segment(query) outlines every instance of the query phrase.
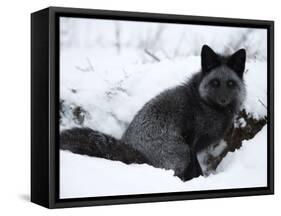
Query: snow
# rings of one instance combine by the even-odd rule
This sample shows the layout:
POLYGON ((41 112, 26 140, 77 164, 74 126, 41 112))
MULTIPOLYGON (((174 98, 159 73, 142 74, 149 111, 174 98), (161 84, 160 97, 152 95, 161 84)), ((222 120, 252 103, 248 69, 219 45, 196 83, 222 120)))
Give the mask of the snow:
MULTIPOLYGON (((61 117, 60 130, 80 125, 73 118, 73 108, 79 106, 85 110, 83 125, 116 137, 120 138, 137 111, 149 100, 165 89, 178 85, 200 70, 200 51, 203 44, 208 44, 216 51, 222 53, 231 53, 242 47, 247 49, 246 71, 244 76, 247 92, 244 108, 248 114, 257 119, 264 118, 267 114, 267 39, 266 29, 256 29, 221 27, 209 27, 197 25, 183 25, 120 21, 70 18, 61 18, 60 59, 60 97, 64 102, 66 110, 61 117), (161 60, 159 62, 144 51, 146 50, 161 60)), ((206 177, 200 177, 185 183, 173 175, 173 171, 162 170, 145 165, 126 165, 120 162, 78 155, 65 151, 60 151, 60 173, 61 177, 60 186, 60 194, 61 198, 96 196, 183 191, 266 186, 266 154, 267 134, 266 126, 251 141, 244 141, 241 149, 233 153, 229 153, 220 165, 217 173, 213 173, 206 177)), ((223 144, 213 149, 213 154, 217 154, 224 148, 223 144)), ((245 120, 240 118, 236 126, 243 127, 245 120)))
POLYGON ((121 162, 112 161, 100 158, 84 156, 61 150, 60 153, 61 160, 60 167, 60 198, 89 197, 117 195, 156 193, 187 191, 195 191, 219 189, 244 188, 261 187, 267 186, 267 159, 266 155, 267 149, 266 145, 267 135, 267 127, 265 126, 252 140, 243 142, 241 149, 227 155, 218 167, 217 172, 206 177, 202 176, 198 177, 186 182, 182 182, 179 178, 174 176, 173 170, 166 170, 153 167, 145 164, 141 165, 134 164, 128 165, 121 162))
POLYGON ((253 117, 257 119, 263 118, 263 117, 267 116, 267 65, 266 61, 259 61, 255 62, 252 62, 247 64, 246 68, 246 72, 244 77, 247 91, 247 95, 246 100, 244 103, 245 108, 248 113, 252 114, 253 117))
POLYGON ((242 117, 238 118, 240 119, 236 119, 236 121, 234 123, 234 127, 237 128, 244 128, 245 127, 247 123, 245 119, 242 117))

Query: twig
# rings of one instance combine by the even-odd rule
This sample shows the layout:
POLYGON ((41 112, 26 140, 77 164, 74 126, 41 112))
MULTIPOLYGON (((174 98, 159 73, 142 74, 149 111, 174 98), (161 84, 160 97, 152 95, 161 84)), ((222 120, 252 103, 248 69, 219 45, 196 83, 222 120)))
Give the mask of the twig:
POLYGON ((113 117, 120 126, 125 129, 126 128, 128 127, 129 123, 121 120, 112 112, 108 112, 109 115, 113 117))
POLYGON ((146 49, 144 49, 144 52, 155 60, 159 62, 161 61, 161 60, 149 51, 146 49))
POLYGON ((94 69, 92 64, 89 58, 86 58, 88 65, 84 68, 77 66, 75 66, 76 69, 81 71, 84 72, 92 72, 90 71, 94 72, 94 69))
POLYGON ((87 58, 88 66, 89 64, 89 69, 90 71, 94 71, 93 65, 92 64, 89 58, 87 58))
POLYGON ((115 45, 118 53, 120 53, 121 49, 120 36, 120 27, 119 22, 116 22, 115 25, 115 35, 116 41, 115 45))
POLYGON ((266 110, 267 108, 267 107, 259 98, 258 100, 262 105, 266 110))

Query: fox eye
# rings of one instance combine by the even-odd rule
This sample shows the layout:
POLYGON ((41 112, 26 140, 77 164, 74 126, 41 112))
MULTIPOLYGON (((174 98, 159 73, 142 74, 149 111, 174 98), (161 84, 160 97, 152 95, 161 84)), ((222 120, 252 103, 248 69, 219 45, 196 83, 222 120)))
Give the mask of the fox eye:
POLYGON ((211 81, 211 85, 214 87, 219 87, 220 85, 220 81, 216 79, 215 79, 211 81))
POLYGON ((227 86, 231 88, 232 88, 236 85, 234 81, 232 80, 228 80, 227 82, 227 86))

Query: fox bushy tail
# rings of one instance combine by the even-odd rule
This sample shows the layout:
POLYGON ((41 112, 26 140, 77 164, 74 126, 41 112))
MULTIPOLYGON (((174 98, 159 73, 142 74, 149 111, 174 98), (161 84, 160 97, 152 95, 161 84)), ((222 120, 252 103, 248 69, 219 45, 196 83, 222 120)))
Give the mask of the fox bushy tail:
POLYGON ((136 163, 140 164, 143 163, 147 163, 146 157, 138 151, 129 146, 122 142, 110 136, 97 131, 95 131, 89 128, 71 128, 73 129, 68 129, 61 132, 60 137, 60 148, 64 150, 68 150, 74 153, 91 156, 99 157, 108 159, 112 160, 121 161, 127 164, 136 163))

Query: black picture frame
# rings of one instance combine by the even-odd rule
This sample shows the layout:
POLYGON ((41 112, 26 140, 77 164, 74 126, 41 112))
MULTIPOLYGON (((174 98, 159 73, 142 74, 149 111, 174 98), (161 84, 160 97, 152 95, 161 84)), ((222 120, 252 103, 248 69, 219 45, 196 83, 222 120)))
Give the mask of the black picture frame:
POLYGON ((197 16, 175 15, 147 13, 116 11, 85 9, 54 7, 50 7, 45 9, 32 13, 31 18, 31 201, 48 208, 56 208, 86 206, 119 204, 130 203, 151 202, 213 198, 274 194, 274 21, 239 19, 207 17, 197 16), (267 163, 268 169, 268 186, 260 188, 231 189, 223 190, 214 190, 190 192, 182 192, 151 194, 116 196, 84 198, 59 199, 58 193, 59 189, 59 146, 57 141, 59 138, 59 58, 59 25, 58 18, 62 16, 109 19, 120 20, 157 22, 208 25, 257 28, 263 28, 267 29, 267 44, 268 98, 268 159, 267 163))

